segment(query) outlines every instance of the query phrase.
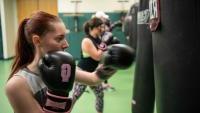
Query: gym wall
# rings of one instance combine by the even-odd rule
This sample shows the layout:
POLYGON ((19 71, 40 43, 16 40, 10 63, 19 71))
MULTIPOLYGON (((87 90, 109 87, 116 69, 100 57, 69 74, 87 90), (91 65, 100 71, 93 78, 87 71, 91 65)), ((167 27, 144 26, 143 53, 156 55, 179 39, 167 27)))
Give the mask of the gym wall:
MULTIPOLYGON (((1 22, 1 18, 0 19, 0 59, 3 58, 3 46, 2 37, 2 33, 1 30, 2 32, 1 22)), ((1 14, 0 16, 1 17, 1 14)))
POLYGON ((109 12, 121 12, 123 10, 128 10, 131 6, 134 3, 140 1, 138 0, 58 0, 58 12, 61 13, 73 13, 77 10, 78 12, 84 13, 100 11, 109 12), (82 1, 77 4, 77 9, 76 8, 75 5, 75 3, 71 1, 82 1))
MULTIPOLYGON (((100 0, 102 1, 94 0, 86 0, 88 1, 82 0, 78 0, 82 2, 80 2, 76 3, 71 1, 78 1, 76 0, 59 0, 58 3, 58 8, 59 16, 64 22, 67 27, 70 31, 70 32, 67 37, 68 43, 69 41, 70 46, 67 51, 71 53, 76 59, 79 59, 80 57, 80 51, 81 41, 84 36, 83 27, 84 22, 90 19, 93 14, 95 14, 96 11, 103 11, 108 15, 112 22, 119 21, 122 15, 122 14, 127 12, 131 6, 133 4, 139 0, 120 0, 123 1, 128 1, 123 3, 118 1, 121 1, 119 0, 100 0)), ((113 34, 122 42, 120 43, 126 43, 126 39, 123 32, 121 28, 116 28, 113 30, 113 34)))
POLYGON ((11 58, 14 54, 15 47, 14 46, 15 41, 16 37, 17 25, 17 18, 13 18, 17 16, 16 11, 16 5, 15 7, 16 2, 13 0, 1 0, 0 3, 1 7, 0 5, 1 11, 0 9, 1 13, 1 31, 0 31, 1 36, 0 40, 1 38, 0 45, 0 59, 6 59, 11 58))
MULTIPOLYGON (((0 6, 1 19, 0 40, 0 59, 8 59, 13 57, 15 52, 15 43, 17 31, 18 26, 20 21, 32 12, 36 10, 41 10, 58 15, 61 17, 66 25, 71 31, 71 32, 68 36, 69 44, 70 42, 70 47, 68 50, 74 57, 78 59, 80 56, 80 44, 82 39, 84 35, 82 27, 83 27, 83 23, 90 18, 91 18, 92 13, 93 14, 97 11, 103 11, 109 15, 111 20, 114 22, 114 21, 119 20, 122 13, 122 11, 127 11, 133 3, 139 1, 137 0, 124 0, 128 2, 122 3, 121 3, 115 0, 100 0, 102 1, 94 0, 80 0, 83 2, 79 4, 78 5, 77 10, 80 14, 78 18, 78 32, 76 31, 75 33, 74 22, 75 4, 75 3, 70 2, 73 0, 17 0, 1 0, 0 2, 1 8, 0 6), (25 6, 30 6, 31 3, 31 7, 27 7, 25 6), (20 6, 20 3, 24 3, 22 4, 20 6), (25 5, 25 4, 29 4, 30 5, 25 5)), ((125 37, 120 28, 116 28, 113 32, 115 36, 119 38, 122 43, 125 43, 125 37)), ((121 1, 125 1, 123 0, 118 0, 121 1)))
POLYGON ((57 0, 0 0, 0 5, 1 5, 0 9, 1 15, 1 27, 0 34, 3 34, 1 35, 0 36, 0 59, 8 59, 14 57, 15 51, 15 43, 17 35, 17 31, 19 23, 25 18, 30 16, 31 13, 37 10, 42 10, 55 15, 58 15, 57 0))
MULTIPOLYGON (((90 19, 91 17, 95 12, 92 13, 80 13, 81 16, 78 17, 77 20, 73 19, 77 17, 75 17, 69 13, 59 13, 59 16, 63 21, 67 27, 70 31, 70 32, 67 37, 67 41, 68 41, 70 45, 68 49, 66 50, 70 53, 77 59, 81 58, 80 57, 81 43, 82 38, 85 36, 83 29, 83 26, 84 22, 90 19), (77 31, 76 32, 75 21, 79 21, 76 23, 78 23, 77 27, 77 31)), ((121 43, 126 43, 126 39, 123 32, 122 31, 121 27, 117 27, 119 28, 115 28, 113 31, 114 36, 115 36, 119 39, 121 43)), ((112 22, 116 21, 120 19, 121 13, 117 13, 118 12, 114 13, 105 13, 108 14, 112 22)))

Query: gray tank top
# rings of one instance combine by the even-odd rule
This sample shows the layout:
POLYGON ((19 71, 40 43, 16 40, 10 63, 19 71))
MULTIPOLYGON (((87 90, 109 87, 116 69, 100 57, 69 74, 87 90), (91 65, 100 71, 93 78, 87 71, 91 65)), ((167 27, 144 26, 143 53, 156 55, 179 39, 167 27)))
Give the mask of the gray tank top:
POLYGON ((27 68, 24 68, 20 70, 15 74, 13 75, 17 76, 21 76, 25 78, 26 79, 29 86, 34 95, 35 98, 42 107, 43 107, 44 104, 46 99, 46 93, 45 93, 47 89, 46 86, 42 80, 40 75, 37 75, 31 71, 27 68))

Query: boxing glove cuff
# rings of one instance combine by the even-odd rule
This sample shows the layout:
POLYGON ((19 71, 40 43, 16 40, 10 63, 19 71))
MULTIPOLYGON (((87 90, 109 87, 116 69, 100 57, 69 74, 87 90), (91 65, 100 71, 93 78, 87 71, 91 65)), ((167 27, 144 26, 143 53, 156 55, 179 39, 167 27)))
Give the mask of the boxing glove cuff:
POLYGON ((115 69, 108 67, 103 66, 99 66, 96 70, 96 75, 102 80, 106 80, 110 78, 116 71, 115 69))
POLYGON ((68 113, 70 113, 71 108, 72 104, 72 99, 68 97, 61 96, 55 95, 48 91, 47 92, 47 98, 44 106, 43 109, 46 113, 65 113, 63 112, 68 113))

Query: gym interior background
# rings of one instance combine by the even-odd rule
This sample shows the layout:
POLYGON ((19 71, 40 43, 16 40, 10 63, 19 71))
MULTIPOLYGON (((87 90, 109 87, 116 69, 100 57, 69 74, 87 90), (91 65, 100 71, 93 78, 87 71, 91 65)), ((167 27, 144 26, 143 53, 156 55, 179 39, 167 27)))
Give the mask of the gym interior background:
MULTIPOLYGON (((118 21, 125 17, 130 7, 139 0, 0 0, 0 17, 1 22, 0 27, 0 81, 0 95, 1 93, 0 102, 0 113, 11 113, 13 112, 7 99, 4 90, 4 86, 9 74, 12 61, 15 51, 15 42, 17 31, 18 26, 21 20, 26 17, 29 17, 32 12, 36 10, 42 10, 59 16, 64 22, 67 27, 70 31, 67 39, 69 42, 70 46, 67 51, 73 55, 77 60, 80 58, 80 44, 82 39, 84 35, 83 30, 83 24, 86 20, 90 19, 93 14, 97 11, 104 11, 108 15, 112 22, 118 21)), ((131 106, 133 81, 134 67, 134 63, 133 66, 127 70, 119 71, 116 74, 116 75, 109 80, 116 89, 116 92, 105 92, 105 113, 131 113, 131 106)), ((90 93, 85 93, 78 102, 75 107, 72 113, 92 113, 96 112, 94 108, 94 100, 95 98, 92 92, 90 93)), ((128 44, 129 41, 125 35, 122 27, 114 29, 113 34, 120 39, 121 43, 128 44)))

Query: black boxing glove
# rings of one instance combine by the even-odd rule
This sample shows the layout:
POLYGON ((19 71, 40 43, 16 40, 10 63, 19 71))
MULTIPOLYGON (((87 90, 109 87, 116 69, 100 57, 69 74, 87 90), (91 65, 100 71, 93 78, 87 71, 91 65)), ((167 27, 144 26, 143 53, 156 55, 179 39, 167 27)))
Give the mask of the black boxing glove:
POLYGON ((119 44, 120 42, 118 38, 113 36, 114 35, 110 32, 105 32, 103 36, 102 37, 102 43, 103 41, 106 45, 110 46, 109 45, 115 44, 119 44))
POLYGON ((102 80, 106 80, 110 78, 117 70, 111 67, 103 65, 101 65, 97 67, 96 70, 96 75, 102 80))
POLYGON ((52 112, 65 112, 70 111, 72 104, 72 99, 68 97, 69 93, 72 89, 74 81, 75 75, 75 61, 72 56, 68 53, 63 51, 55 51, 57 52, 52 52, 48 53, 41 59, 39 64, 39 68, 41 75, 42 79, 46 85, 48 90, 47 89, 46 95, 47 93, 47 98, 45 104, 43 108, 45 112, 51 113, 52 112))
POLYGON ((107 67, 109 67, 115 69, 125 69, 129 68, 132 64, 135 58, 135 53, 134 48, 133 50, 130 46, 123 44, 114 44, 109 46, 108 45, 107 51, 104 52, 101 59, 101 63, 105 65, 107 67))
POLYGON ((106 32, 102 35, 101 40, 103 42, 100 43, 99 48, 100 49, 104 51, 108 48, 106 47, 111 44, 113 39, 113 34, 110 32, 106 32))
POLYGON ((116 71, 116 70, 121 69, 125 69, 129 68, 132 64, 135 58, 135 51, 130 47, 124 44, 115 44, 108 46, 108 49, 103 54, 100 62, 103 64, 98 67, 97 66, 96 73, 97 75, 100 79, 105 80, 111 77, 116 71))
POLYGON ((113 39, 113 34, 110 32, 105 32, 102 37, 102 42, 103 42, 108 45, 110 45, 113 39))

